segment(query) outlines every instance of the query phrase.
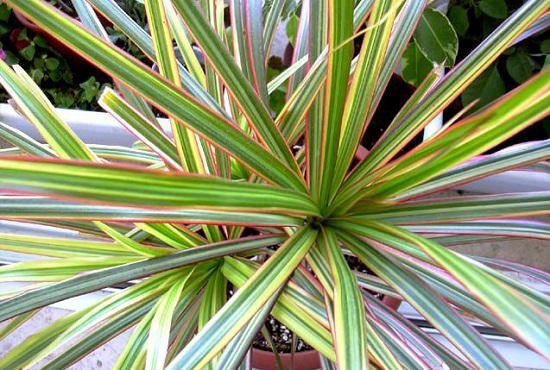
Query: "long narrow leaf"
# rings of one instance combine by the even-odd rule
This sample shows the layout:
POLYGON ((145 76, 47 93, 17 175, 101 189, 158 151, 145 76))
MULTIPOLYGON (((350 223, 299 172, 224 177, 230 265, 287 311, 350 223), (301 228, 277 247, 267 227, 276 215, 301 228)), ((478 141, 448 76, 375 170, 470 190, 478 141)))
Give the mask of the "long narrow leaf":
MULTIPOLYGON (((156 56, 152 38, 144 29, 125 12, 115 0, 85 0, 89 3, 108 19, 119 29, 148 57, 153 61, 156 60, 156 56)), ((178 64, 178 70, 182 80, 183 88, 211 109, 215 110, 219 113, 224 114, 223 110, 216 102, 213 98, 203 87, 200 82, 194 79, 191 74, 182 66, 178 64)))
POLYGON ((545 356, 549 355, 546 344, 550 334, 548 326, 541 326, 537 318, 544 317, 543 308, 539 305, 535 305, 533 301, 526 300, 524 295, 520 294, 505 281, 497 278, 494 274, 490 274, 487 269, 469 261, 464 257, 438 245, 432 241, 425 239, 396 227, 382 227, 385 231, 406 241, 412 243, 424 252, 470 291, 477 299, 481 303, 489 309, 503 325, 513 332, 532 348, 545 356))
POLYGON ((133 134, 164 160, 172 169, 181 169, 177 150, 175 146, 169 138, 153 124, 127 103, 112 89, 105 89, 101 95, 98 104, 109 113, 113 116, 133 134))
MULTIPOLYGON (((333 192, 338 188, 345 175, 368 123, 367 118, 372 115, 371 110, 375 108, 373 104, 375 91, 379 76, 378 72, 381 68, 389 41, 394 19, 397 13, 396 3, 389 0, 375 1, 369 20, 357 64, 350 87, 349 98, 345 102, 345 106, 342 118, 342 126, 339 135, 338 160, 334 169, 332 188, 333 192)), ((421 4, 423 2, 415 1, 421 4)))
POLYGON ((6 63, 2 61, 0 64, 0 81, 9 93, 18 103, 18 107, 33 124, 58 155, 64 158, 72 158, 88 160, 96 160, 95 155, 85 146, 59 117, 55 112, 54 107, 48 101, 44 94, 37 88, 33 88, 35 85, 34 81, 27 75, 24 70, 17 66, 14 67, 18 74, 10 69, 6 63))
POLYGON ((400 200, 430 193, 443 189, 462 184, 511 169, 550 159, 550 140, 542 141, 516 145, 496 153, 480 157, 476 157, 462 165, 456 167, 433 179, 423 184, 418 185, 411 189, 400 194, 397 198, 400 200))
POLYGON ((308 137, 309 144, 308 159, 310 187, 314 197, 318 196, 322 208, 326 206, 331 198, 332 179, 333 170, 336 163, 340 135, 341 131, 342 119, 348 84, 349 74, 353 52, 353 45, 349 40, 353 33, 353 25, 349 21, 353 16, 353 1, 346 0, 342 1, 327 1, 329 15, 328 20, 328 37, 329 49, 327 71, 327 79, 325 87, 323 120, 321 126, 317 126, 317 122, 310 122, 308 137))
POLYGON ((71 202, 40 197, 14 196, 0 196, 0 216, 8 219, 43 220, 47 219, 51 221, 57 220, 58 225, 63 220, 73 221, 78 220, 129 221, 144 222, 208 223, 213 224, 223 223, 229 225, 284 226, 298 226, 303 224, 303 219, 291 216, 274 214, 264 214, 247 212, 223 211, 215 211, 197 208, 185 210, 127 207, 103 205, 93 205, 76 202, 71 202))
POLYGON ((116 244, 103 241, 95 241, 59 238, 19 234, 8 234, 0 233, 0 249, 14 252, 62 258, 73 257, 84 257, 129 256, 133 255, 128 250, 116 244))
POLYGON ((12 144, 24 151, 28 153, 34 154, 39 156, 50 157, 56 156, 53 151, 41 144, 22 132, 12 127, 0 122, 0 136, 3 140, 7 141, 12 144))
POLYGON ((312 202, 304 195, 291 191, 258 184, 238 183, 211 177, 189 176, 117 165, 99 165, 77 162, 41 159, 32 162, 19 158, 2 158, 0 162, 0 169, 3 173, 0 184, 4 189, 19 190, 30 192, 111 203, 173 208, 191 207, 218 208, 232 207, 244 210, 261 210, 265 213, 284 209, 293 213, 316 214, 316 209, 312 202), (89 187, 90 182, 94 182, 94 188, 89 187))
POLYGON ((53 360, 43 367, 44 370, 52 370, 71 367, 70 366, 94 350, 102 346, 114 337, 130 327, 139 319, 150 311, 154 302, 148 302, 147 304, 134 308, 130 312, 126 312, 113 320, 109 320, 104 324, 85 337, 80 339, 78 343, 70 347, 53 360))
POLYGON ((229 254, 242 252, 275 244, 284 239, 279 236, 266 236, 249 239, 240 239, 203 246, 148 260, 137 262, 78 276, 56 284, 30 292, 23 296, 19 296, 5 301, 0 308, 0 322, 34 309, 72 297, 116 284, 152 274, 219 257, 229 254))
MULTIPOLYGON (((161 75, 179 87, 181 85, 177 62, 174 50, 172 44, 172 36, 169 29, 165 26, 168 22, 163 0, 146 0, 145 5, 156 54, 157 63, 161 75)), ((199 150, 199 147, 194 134, 175 119, 170 118, 171 127, 180 161, 188 172, 205 173, 204 166, 199 150)))
POLYGON ((393 205, 389 207, 380 207, 375 203, 366 202, 355 208, 359 212, 365 212, 364 217, 400 224, 437 223, 448 221, 477 220, 491 218, 521 216, 549 214, 550 205, 550 192, 533 192, 531 193, 512 193, 500 195, 482 196, 467 196, 455 198, 445 198, 429 200, 422 200, 401 204, 393 205))
POLYGON ((324 247, 326 252, 329 257, 334 283, 334 326, 333 333, 338 366, 344 369, 362 369, 367 368, 368 364, 367 350, 367 330, 365 324, 365 313, 363 304, 354 275, 351 272, 339 248, 335 234, 330 230, 323 230, 320 242, 324 247))
POLYGON ((422 234, 449 234, 472 235, 492 235, 542 239, 543 240, 550 240, 550 224, 548 223, 526 220, 514 220, 507 219, 505 220, 490 220, 474 222, 452 223, 421 225, 407 225, 405 228, 410 231, 422 234))
POLYGON ((155 308, 155 314, 152 320, 150 332, 148 340, 148 347, 146 361, 146 369, 152 370, 155 369, 163 369, 165 364, 169 343, 169 334, 174 312, 182 291, 193 271, 192 269, 187 276, 177 281, 160 299, 155 308))
POLYGON ((247 325, 227 346, 216 365, 216 370, 220 370, 236 368, 242 361, 250 347, 255 337, 262 325, 264 325, 267 317, 273 306, 277 300, 279 294, 274 294, 250 321, 247 325))

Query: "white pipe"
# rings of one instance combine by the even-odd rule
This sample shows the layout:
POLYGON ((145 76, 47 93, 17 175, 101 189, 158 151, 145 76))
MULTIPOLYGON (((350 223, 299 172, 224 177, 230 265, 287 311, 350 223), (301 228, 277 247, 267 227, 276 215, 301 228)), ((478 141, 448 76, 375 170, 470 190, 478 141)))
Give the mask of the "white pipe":
MULTIPOLYGON (((107 145, 130 146, 138 139, 128 131, 113 117, 109 113, 78 110, 56 108, 56 111, 60 116, 83 141, 89 144, 102 144, 107 145)), ((35 127, 19 114, 8 104, 2 103, 0 106, 0 121, 23 132, 38 141, 43 141, 35 127)), ((167 119, 158 119, 161 125, 165 131, 169 132, 169 123, 167 119)))
MULTIPOLYGON (((424 141, 428 139, 438 132, 441 128, 443 125, 443 113, 439 113, 424 129, 423 134, 423 139, 424 141)), ((438 74, 441 79, 444 75, 446 73, 444 72, 444 68, 440 68, 438 74)))

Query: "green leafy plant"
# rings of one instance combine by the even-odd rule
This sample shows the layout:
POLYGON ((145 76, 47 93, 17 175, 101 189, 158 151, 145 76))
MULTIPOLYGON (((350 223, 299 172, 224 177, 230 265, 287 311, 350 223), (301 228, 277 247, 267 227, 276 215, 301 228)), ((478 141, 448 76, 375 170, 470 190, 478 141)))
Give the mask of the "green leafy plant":
POLYGON ((404 53, 402 59, 402 75, 405 80, 415 86, 419 85, 433 69, 435 65, 450 67, 454 66, 458 50, 458 37, 451 23, 443 13, 435 9, 427 8, 422 16, 416 29, 413 38, 404 53))
MULTIPOLYGON (((544 46, 545 34, 541 32, 545 29, 544 23, 548 21, 540 20, 542 27, 533 27, 534 36, 524 40, 519 39, 495 61, 493 66, 483 73, 477 81, 469 87, 461 97, 462 103, 466 106, 475 100, 479 99, 478 107, 486 105, 527 80, 543 68, 548 52, 544 46)), ((511 0, 451 0, 449 8, 448 16, 459 37, 460 45, 459 59, 463 58, 489 35, 509 15, 522 5, 523 1, 511 0)))
MULTIPOLYGON (((5 62, 11 65, 17 64, 24 68, 35 83, 39 85, 56 107, 67 108, 77 108, 91 110, 98 110, 97 100, 102 83, 98 81, 97 70, 87 71, 74 69, 73 61, 68 60, 50 45, 43 36, 34 34, 18 22, 16 18, 6 4, 0 4, 0 46, 3 52, 5 62)), ((68 11, 69 3, 54 0, 51 4, 68 11)), ((0 97, 4 102, 9 98, 3 88, 0 92, 0 97)))
POLYGON ((372 150, 356 165, 354 155, 395 67, 427 5, 427 1, 303 1, 296 33, 294 64, 270 82, 266 81, 266 54, 286 1, 259 2, 231 0, 231 41, 227 38, 220 1, 201 1, 202 9, 186 0, 145 0, 150 34, 133 22, 113 0, 77 1, 85 27, 73 22, 43 1, 9 0, 10 4, 113 77, 117 88, 103 90, 99 103, 147 147, 127 148, 85 144, 70 130, 22 69, 0 63, 0 80, 27 119, 34 124, 48 145, 43 145, 2 124, 1 137, 15 144, 0 157, 0 188, 15 195, 1 196, 0 216, 74 229, 96 237, 86 240, 0 234, 1 249, 50 257, 42 261, 22 262, 0 268, 0 281, 24 281, 33 283, 2 294, 0 321, 14 319, 1 335, 5 335, 46 305, 128 281, 130 286, 61 319, 23 341, 0 360, 0 369, 13 369, 31 366, 65 344, 64 352, 49 362, 47 368, 65 368, 133 324, 135 328, 115 367, 156 369, 237 368, 269 313, 322 354, 327 367, 332 361, 341 369, 389 368, 429 368, 447 364, 449 368, 508 368, 508 364, 470 324, 482 321, 548 358, 548 297, 503 273, 512 270, 549 282, 548 274, 527 266, 461 254, 448 249, 447 245, 507 237, 550 239, 549 224, 520 218, 550 212, 549 192, 439 198, 425 198, 430 194, 513 168, 520 168, 550 157, 550 141, 532 143, 483 157, 484 152, 550 112, 550 70, 545 69, 506 96, 473 113, 463 112, 428 140, 403 154, 404 146, 490 66, 501 53, 548 9, 549 1, 531 0, 500 25, 477 49, 442 78, 437 71, 430 72, 372 150), (375 298, 370 291, 407 301, 462 354, 457 355, 375 298), (103 31, 92 8, 106 16, 159 67, 160 75, 114 46, 103 31), (275 117, 268 106, 270 93, 286 83, 286 101, 275 117), (168 115, 173 135, 162 132, 149 104, 168 115), (353 272, 346 263, 345 255, 357 256, 373 273, 353 272), (192 41, 201 47, 207 62, 204 70, 191 49, 192 41), (359 54, 355 57, 352 42, 359 31, 364 36, 359 54), (173 40, 182 52, 185 66, 178 63, 174 55, 173 40))

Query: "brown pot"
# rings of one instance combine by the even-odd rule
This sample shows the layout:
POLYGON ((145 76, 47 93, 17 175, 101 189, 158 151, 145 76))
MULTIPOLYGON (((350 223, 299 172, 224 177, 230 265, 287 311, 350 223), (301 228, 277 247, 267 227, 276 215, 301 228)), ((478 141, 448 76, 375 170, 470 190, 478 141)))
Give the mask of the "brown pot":
POLYGON ((402 301, 401 299, 389 296, 384 296, 382 299, 382 303, 386 305, 389 308, 395 311, 398 309, 402 301))
MULTIPOLYGON (((285 370, 315 370, 321 368, 320 356, 317 351, 312 350, 312 351, 297 352, 293 354, 287 353, 279 354, 285 370)), ((255 369, 266 370, 278 370, 276 357, 274 353, 269 351, 265 351, 253 348, 251 352, 251 367, 255 369)))

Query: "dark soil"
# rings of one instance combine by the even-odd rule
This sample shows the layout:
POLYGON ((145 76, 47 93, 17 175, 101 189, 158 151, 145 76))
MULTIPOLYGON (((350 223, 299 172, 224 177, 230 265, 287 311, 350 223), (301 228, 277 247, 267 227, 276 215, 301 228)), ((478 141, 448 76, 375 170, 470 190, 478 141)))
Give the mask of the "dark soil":
POLYGON ((372 270, 371 270, 356 257, 348 255, 345 255, 345 258, 351 270, 360 272, 362 273, 373 274, 372 270))
MULTIPOLYGON (((270 315, 264 324, 271 335, 271 339, 278 353, 291 353, 294 349, 294 352, 302 352, 314 349, 297 336, 294 343, 293 341, 294 334, 284 325, 270 315)), ((253 342, 254 349, 255 348, 266 351, 274 351, 260 332, 258 332, 253 342)))

